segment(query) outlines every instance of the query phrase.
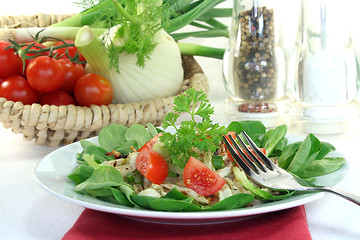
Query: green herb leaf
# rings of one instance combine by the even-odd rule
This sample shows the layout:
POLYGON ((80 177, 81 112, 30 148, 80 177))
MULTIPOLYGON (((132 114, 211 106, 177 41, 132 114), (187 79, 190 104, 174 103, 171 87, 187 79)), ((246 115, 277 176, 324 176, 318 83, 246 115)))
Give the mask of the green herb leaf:
POLYGON ((173 163, 181 168, 184 168, 190 156, 197 157, 197 154, 193 151, 195 147, 201 151, 208 151, 215 152, 219 145, 222 135, 227 133, 226 127, 211 122, 210 117, 214 110, 207 98, 206 94, 202 91, 197 91, 193 88, 190 88, 182 94, 178 96, 174 99, 174 113, 168 113, 164 119, 163 126, 165 128, 172 126, 177 130, 175 134, 168 133, 164 133, 160 138, 171 157, 170 159, 173 163), (176 122, 181 114, 189 114, 191 120, 187 121, 182 121, 179 128, 176 126, 176 122))

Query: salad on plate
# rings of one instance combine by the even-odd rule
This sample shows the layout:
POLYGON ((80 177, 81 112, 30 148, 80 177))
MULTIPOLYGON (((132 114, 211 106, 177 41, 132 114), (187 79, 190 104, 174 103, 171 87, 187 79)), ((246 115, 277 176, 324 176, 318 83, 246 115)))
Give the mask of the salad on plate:
POLYGON ((221 138, 244 130, 252 139, 273 162, 299 178, 303 184, 311 184, 316 177, 328 174, 340 169, 345 162, 344 158, 338 156, 334 157, 330 153, 336 150, 330 143, 322 142, 314 135, 310 134, 300 141, 289 143, 287 136, 287 125, 282 125, 268 131, 260 121, 235 121, 226 126, 215 123, 211 120, 213 109, 204 92, 195 90, 191 88, 175 98, 173 112, 168 113, 164 119, 162 127, 158 128, 148 123, 146 128, 138 123, 129 127, 116 124, 111 124, 102 129, 98 136, 98 144, 87 140, 81 140, 82 151, 76 155, 78 164, 68 176, 76 185, 75 190, 103 200, 129 207, 161 211, 180 212, 211 211, 236 209, 287 198, 300 193, 279 189, 271 189, 265 188, 253 182, 235 162, 229 154, 221 138), (185 115, 189 120, 180 121, 185 115))

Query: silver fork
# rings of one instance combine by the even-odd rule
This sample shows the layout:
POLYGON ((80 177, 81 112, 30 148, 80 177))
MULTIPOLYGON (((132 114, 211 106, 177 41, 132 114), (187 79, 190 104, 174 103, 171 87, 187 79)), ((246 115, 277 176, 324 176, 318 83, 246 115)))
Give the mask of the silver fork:
POLYGON ((307 191, 314 192, 321 191, 333 193, 338 195, 360 206, 360 196, 332 187, 310 187, 301 185, 296 179, 296 178, 285 170, 279 167, 272 162, 256 145, 246 133, 242 130, 242 134, 248 145, 243 141, 237 133, 235 135, 240 145, 235 140, 232 136, 228 135, 228 137, 223 136, 224 142, 228 150, 234 159, 247 175, 260 185, 273 189, 282 189, 300 191, 307 191))

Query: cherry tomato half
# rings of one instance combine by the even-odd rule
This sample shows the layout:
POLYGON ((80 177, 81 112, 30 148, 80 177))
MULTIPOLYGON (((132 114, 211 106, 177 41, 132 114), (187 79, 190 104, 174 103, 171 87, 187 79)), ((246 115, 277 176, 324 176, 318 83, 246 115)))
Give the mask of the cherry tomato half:
POLYGON ((164 182, 168 174, 168 166, 165 159, 158 153, 152 149, 147 145, 145 145, 145 146, 139 153, 136 159, 136 169, 144 176, 150 181, 155 184, 160 184, 164 182))
POLYGON ((9 100, 16 102, 16 101, 20 101, 24 104, 32 104, 36 102, 37 102, 38 95, 36 91, 32 88, 31 87, 23 76, 18 75, 14 75, 5 79, 1 84, 0 87, 0 97, 3 97, 9 100))
POLYGON ((85 74, 85 72, 84 67, 80 64, 78 64, 74 63, 67 59, 60 59, 58 60, 62 65, 65 73, 64 78, 64 82, 60 89, 69 93, 73 93, 75 85, 78 79, 85 74))
MULTIPOLYGON (((76 54, 79 54, 79 59, 77 59, 81 62, 85 62, 86 61, 84 57, 78 50, 76 46, 73 46, 65 48, 60 48, 53 51, 53 54, 57 56, 57 58, 61 56, 61 58, 68 59, 69 59, 69 55, 72 58, 74 58, 76 54)), ((60 41, 56 43, 52 46, 59 46, 63 45, 63 42, 61 41, 60 41)), ((74 44, 74 41, 70 40, 65 40, 64 42, 67 43, 74 44)))
POLYGON ((213 194, 219 191, 223 187, 226 182, 223 178, 221 178, 219 174, 213 171, 209 168, 202 162, 194 157, 190 157, 184 169, 183 174, 184 184, 189 188, 193 190, 199 194, 204 196, 208 196, 213 194))
POLYGON ((74 91, 75 98, 78 103, 82 106, 99 105, 107 105, 111 103, 113 98, 113 90, 112 86, 110 82, 104 78, 98 75, 91 73, 87 73, 78 79, 75 86, 74 91))
POLYGON ((30 86, 37 90, 41 92, 52 92, 59 89, 63 85, 64 81, 64 74, 65 76, 64 70, 60 62, 53 58, 46 56, 39 56, 30 62, 26 71, 26 75, 30 86))
POLYGON ((73 104, 71 105, 76 105, 76 102, 72 95, 64 91, 58 90, 57 91, 46 93, 40 97, 39 103, 42 105, 48 104, 49 105, 54 105, 59 106, 64 105, 68 105, 73 104))
POLYGON ((22 73, 22 69, 23 65, 21 58, 16 54, 14 49, 5 49, 10 46, 10 43, 9 43, 5 41, 0 41, 0 78, 6 78, 13 75, 18 75, 22 73))

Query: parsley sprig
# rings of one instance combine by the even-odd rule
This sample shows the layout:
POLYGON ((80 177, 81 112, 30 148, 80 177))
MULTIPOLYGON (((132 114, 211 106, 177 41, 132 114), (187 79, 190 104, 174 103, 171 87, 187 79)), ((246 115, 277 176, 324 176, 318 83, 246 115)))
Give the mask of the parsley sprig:
POLYGON ((194 152, 194 148, 196 148, 203 152, 215 152, 219 147, 222 135, 226 133, 226 128, 216 123, 213 123, 210 118, 214 111, 214 109, 209 102, 206 95, 202 90, 197 91, 192 87, 174 99, 174 103, 173 112, 168 113, 165 117, 163 122, 163 126, 165 129, 171 126, 175 128, 176 132, 173 134, 166 132, 161 136, 161 140, 164 144, 165 148, 169 151, 171 157, 170 159, 173 163, 181 168, 184 168, 190 156, 198 157, 196 152, 194 152), (190 120, 185 121, 181 121, 180 125, 176 124, 181 114, 185 114, 190 115, 190 120))

